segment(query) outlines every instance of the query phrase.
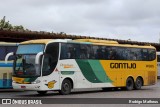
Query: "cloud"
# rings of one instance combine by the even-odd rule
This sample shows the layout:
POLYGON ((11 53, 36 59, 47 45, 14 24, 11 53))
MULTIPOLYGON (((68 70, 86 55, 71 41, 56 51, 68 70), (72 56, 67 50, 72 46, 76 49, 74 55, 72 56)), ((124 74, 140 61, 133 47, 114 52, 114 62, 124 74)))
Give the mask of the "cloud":
POLYGON ((118 39, 122 39, 126 40, 129 39, 137 41, 158 42, 159 35, 160 29, 160 5, 159 7, 160 1, 158 0, 15 0, 13 1, 7 0, 1 1, 0 8, 0 17, 3 17, 5 15, 10 22, 15 25, 22 25, 31 30, 45 31, 64 32, 69 34, 84 35, 99 37, 102 37, 118 39))

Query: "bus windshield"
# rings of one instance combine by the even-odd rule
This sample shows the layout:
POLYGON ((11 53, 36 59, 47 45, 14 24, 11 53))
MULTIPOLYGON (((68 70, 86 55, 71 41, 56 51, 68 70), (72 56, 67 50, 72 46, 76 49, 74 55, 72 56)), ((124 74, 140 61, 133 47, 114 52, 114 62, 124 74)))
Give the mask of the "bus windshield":
POLYGON ((30 44, 28 45, 20 45, 17 50, 16 54, 16 58, 14 64, 14 69, 13 76, 26 77, 35 77, 40 76, 41 72, 40 74, 40 65, 36 65, 35 62, 35 58, 37 54, 38 53, 43 51, 44 49, 44 45, 40 44, 30 44))

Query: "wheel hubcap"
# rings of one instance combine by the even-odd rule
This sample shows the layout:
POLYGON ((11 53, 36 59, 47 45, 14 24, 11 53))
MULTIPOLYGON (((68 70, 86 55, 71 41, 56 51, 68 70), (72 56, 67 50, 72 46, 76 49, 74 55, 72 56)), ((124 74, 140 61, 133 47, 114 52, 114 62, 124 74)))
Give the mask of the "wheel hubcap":
POLYGON ((132 82, 130 81, 128 81, 127 85, 130 87, 132 87, 132 82))
POLYGON ((141 81, 139 80, 137 80, 137 87, 141 87, 141 81))
POLYGON ((65 90, 63 91, 68 91, 69 89, 69 84, 68 83, 64 83, 63 89, 65 90))

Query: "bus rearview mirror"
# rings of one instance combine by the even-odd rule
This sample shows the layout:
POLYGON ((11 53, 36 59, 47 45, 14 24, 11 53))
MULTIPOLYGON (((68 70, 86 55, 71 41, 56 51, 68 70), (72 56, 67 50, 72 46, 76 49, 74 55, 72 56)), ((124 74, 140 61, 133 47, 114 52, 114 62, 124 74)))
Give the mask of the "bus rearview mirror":
POLYGON ((35 60, 35 64, 39 64, 40 62, 40 58, 44 53, 43 52, 39 52, 36 56, 35 60))
POLYGON ((10 56, 15 55, 13 54, 15 53, 11 52, 7 54, 5 58, 5 64, 9 63, 8 62, 8 60, 10 56))

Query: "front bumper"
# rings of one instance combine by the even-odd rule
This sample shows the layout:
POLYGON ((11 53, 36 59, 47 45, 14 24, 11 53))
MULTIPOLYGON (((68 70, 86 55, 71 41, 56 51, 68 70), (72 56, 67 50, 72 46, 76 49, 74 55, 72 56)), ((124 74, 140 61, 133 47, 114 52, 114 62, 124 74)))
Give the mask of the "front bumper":
POLYGON ((24 84, 12 83, 13 87, 13 89, 26 90, 42 90, 41 84, 24 84))

